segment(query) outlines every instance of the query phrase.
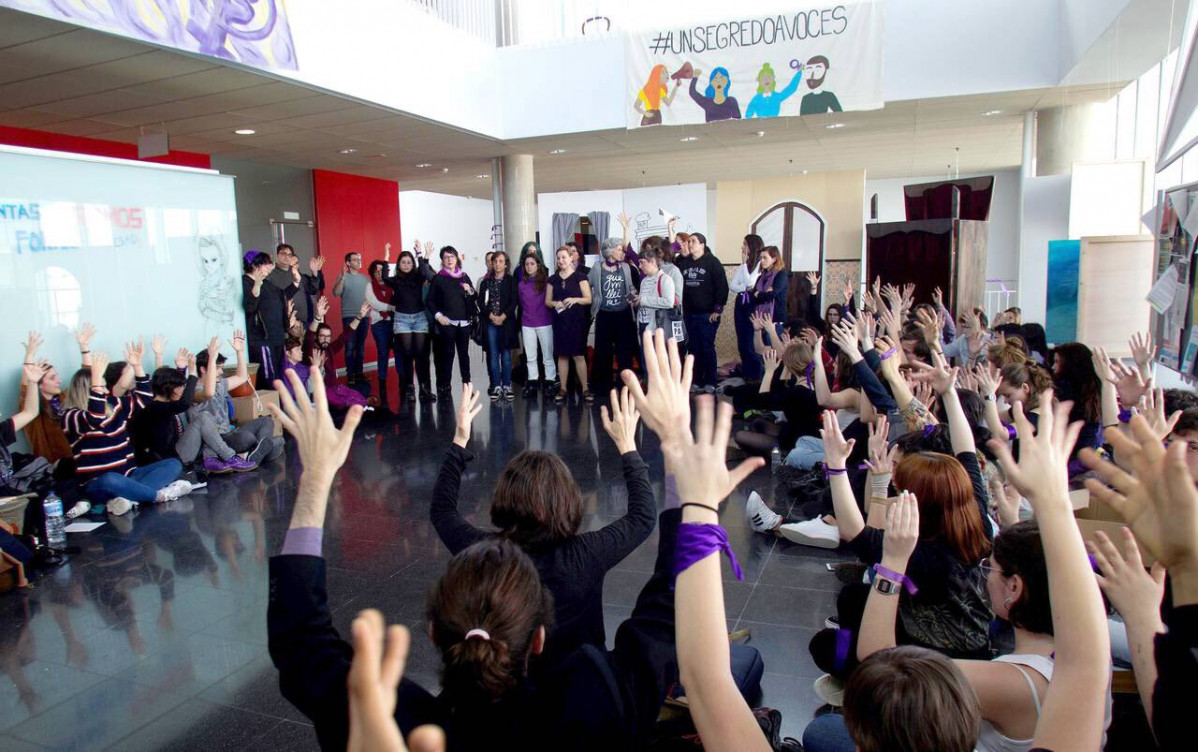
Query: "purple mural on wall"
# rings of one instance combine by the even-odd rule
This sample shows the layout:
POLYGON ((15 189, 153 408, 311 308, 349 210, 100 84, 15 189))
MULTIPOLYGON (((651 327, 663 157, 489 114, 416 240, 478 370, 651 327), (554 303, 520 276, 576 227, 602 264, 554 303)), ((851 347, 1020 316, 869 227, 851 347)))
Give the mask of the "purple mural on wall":
POLYGON ((264 69, 299 70, 284 0, 108 0, 102 3, 91 0, 0 0, 0 5, 80 25, 264 69))

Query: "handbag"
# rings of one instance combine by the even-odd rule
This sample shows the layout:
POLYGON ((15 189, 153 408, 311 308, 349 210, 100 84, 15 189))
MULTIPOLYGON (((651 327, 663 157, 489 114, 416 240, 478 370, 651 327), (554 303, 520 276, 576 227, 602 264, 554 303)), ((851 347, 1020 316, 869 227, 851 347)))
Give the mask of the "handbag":
MULTIPOLYGON (((668 309, 654 309, 654 322, 655 328, 664 329, 669 336, 678 343, 683 343, 687 340, 686 329, 680 304, 668 309)), ((658 297, 661 297, 661 280, 660 275, 657 281, 657 289, 658 297)))

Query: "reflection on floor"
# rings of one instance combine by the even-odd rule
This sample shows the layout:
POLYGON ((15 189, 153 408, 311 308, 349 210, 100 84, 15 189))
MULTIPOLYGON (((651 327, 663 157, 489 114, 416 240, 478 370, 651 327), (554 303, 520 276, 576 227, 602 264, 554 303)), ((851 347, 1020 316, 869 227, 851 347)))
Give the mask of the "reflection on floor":
MULTIPOLYGON (((287 457, 253 474, 212 479, 208 488, 174 504, 149 508, 69 540, 83 550, 65 566, 37 580, 33 590, 0 597, 0 750, 298 750, 317 749, 311 726, 281 695, 266 650, 267 558, 279 549, 292 507, 298 468, 289 446, 287 457)), ((342 634, 359 608, 379 607, 389 622, 407 623, 415 636, 407 674, 429 687, 437 686, 438 659, 422 628, 425 593, 448 559, 427 518, 432 484, 455 425, 451 405, 405 408, 394 422, 362 427, 334 488, 324 546, 329 565, 329 598, 342 634)), ((818 672, 808 655, 807 642, 834 608, 838 583, 824 565, 848 556, 791 545, 750 532, 741 514, 749 486, 770 501, 774 490, 767 467, 733 497, 721 517, 747 578, 738 583, 724 566, 729 629, 748 629, 765 659, 764 704, 783 711, 785 734, 798 737, 819 703, 810 687, 818 672)), ((477 455, 467 474, 461 506, 466 515, 485 523, 494 480, 509 457, 526 448, 557 452, 573 470, 586 502, 585 530, 600 526, 622 514, 627 501, 618 456, 599 423, 597 410, 574 402, 561 407, 541 399, 488 405, 477 419, 471 448, 477 455)), ((609 637, 631 608, 651 569, 657 533, 606 579, 605 598, 609 637)), ((644 429, 643 449, 660 502, 663 474, 660 450, 644 429)))

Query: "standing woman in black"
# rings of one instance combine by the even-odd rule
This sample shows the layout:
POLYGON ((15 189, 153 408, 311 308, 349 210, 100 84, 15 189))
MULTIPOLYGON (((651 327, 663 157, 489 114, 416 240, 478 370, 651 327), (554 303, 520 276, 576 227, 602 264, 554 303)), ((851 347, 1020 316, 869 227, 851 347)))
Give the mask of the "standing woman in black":
POLYGON ((564 245, 556 251, 557 271, 550 279, 546 289, 546 305, 554 311, 553 326, 553 349, 557 358, 558 374, 561 385, 555 399, 560 404, 566 400, 570 362, 573 361, 584 399, 588 404, 593 402, 594 398, 588 387, 586 359, 587 313, 593 300, 589 283, 575 264, 571 249, 564 245))
POLYGON ((487 345, 487 355, 490 360, 492 383, 488 394, 492 400, 514 401, 511 378, 512 368, 512 350, 519 345, 520 335, 518 308, 519 299, 514 278, 509 272, 509 259, 504 251, 496 251, 492 258, 492 268, 480 284, 480 300, 487 345))
POLYGON ((273 381, 281 376, 281 362, 288 325, 287 303, 299 289, 298 283, 299 277, 298 267, 292 267, 293 283, 284 289, 271 284, 263 284, 275 267, 269 254, 253 250, 244 255, 243 294, 243 304, 246 316, 246 327, 250 362, 258 364, 257 383, 259 389, 273 389, 273 381))
POLYGON ((431 279, 427 299, 427 309, 433 316, 435 324, 435 349, 437 376, 437 397, 451 399, 450 385, 452 369, 456 352, 461 379, 464 384, 471 382, 469 355, 470 333, 478 312, 476 292, 469 277, 460 267, 459 253, 451 245, 441 248, 442 269, 431 279))
MULTIPOLYGON (((431 386, 429 316, 425 303, 425 285, 435 275, 427 260, 432 251, 432 243, 427 243, 421 255, 418 240, 415 247, 416 253, 404 251, 400 254, 395 273, 383 281, 395 291, 392 300, 395 309, 393 328, 394 343, 399 359, 403 365, 402 378, 407 381, 407 399, 413 402, 416 398, 416 384, 420 386, 420 400, 433 403, 436 399, 431 386)), ((399 388, 402 394, 404 388, 402 383, 399 388)))

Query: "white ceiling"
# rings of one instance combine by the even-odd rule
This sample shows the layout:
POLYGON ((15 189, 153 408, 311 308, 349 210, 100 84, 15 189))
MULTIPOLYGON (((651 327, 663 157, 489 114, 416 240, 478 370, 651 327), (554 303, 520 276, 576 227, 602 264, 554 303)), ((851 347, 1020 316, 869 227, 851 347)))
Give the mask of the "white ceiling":
POLYGON ((891 103, 879 111, 635 130, 612 130, 503 142, 202 58, 166 50, 10 10, 0 9, 0 124, 133 143, 141 132, 167 132, 172 148, 253 161, 334 170, 397 180, 402 188, 489 197, 491 167, 490 158, 523 152, 536 155, 536 191, 547 192, 757 178, 798 172, 866 168, 872 178, 939 174, 952 164, 958 147, 961 172, 975 173, 1016 166, 1020 162, 1022 114, 1031 109, 1110 99, 1123 84, 1049 89, 891 103), (237 128, 255 128, 254 136, 234 135, 237 128), (833 131, 824 127, 834 122, 845 126, 833 131), (989 110, 1002 110, 1001 115, 982 117, 989 110))

